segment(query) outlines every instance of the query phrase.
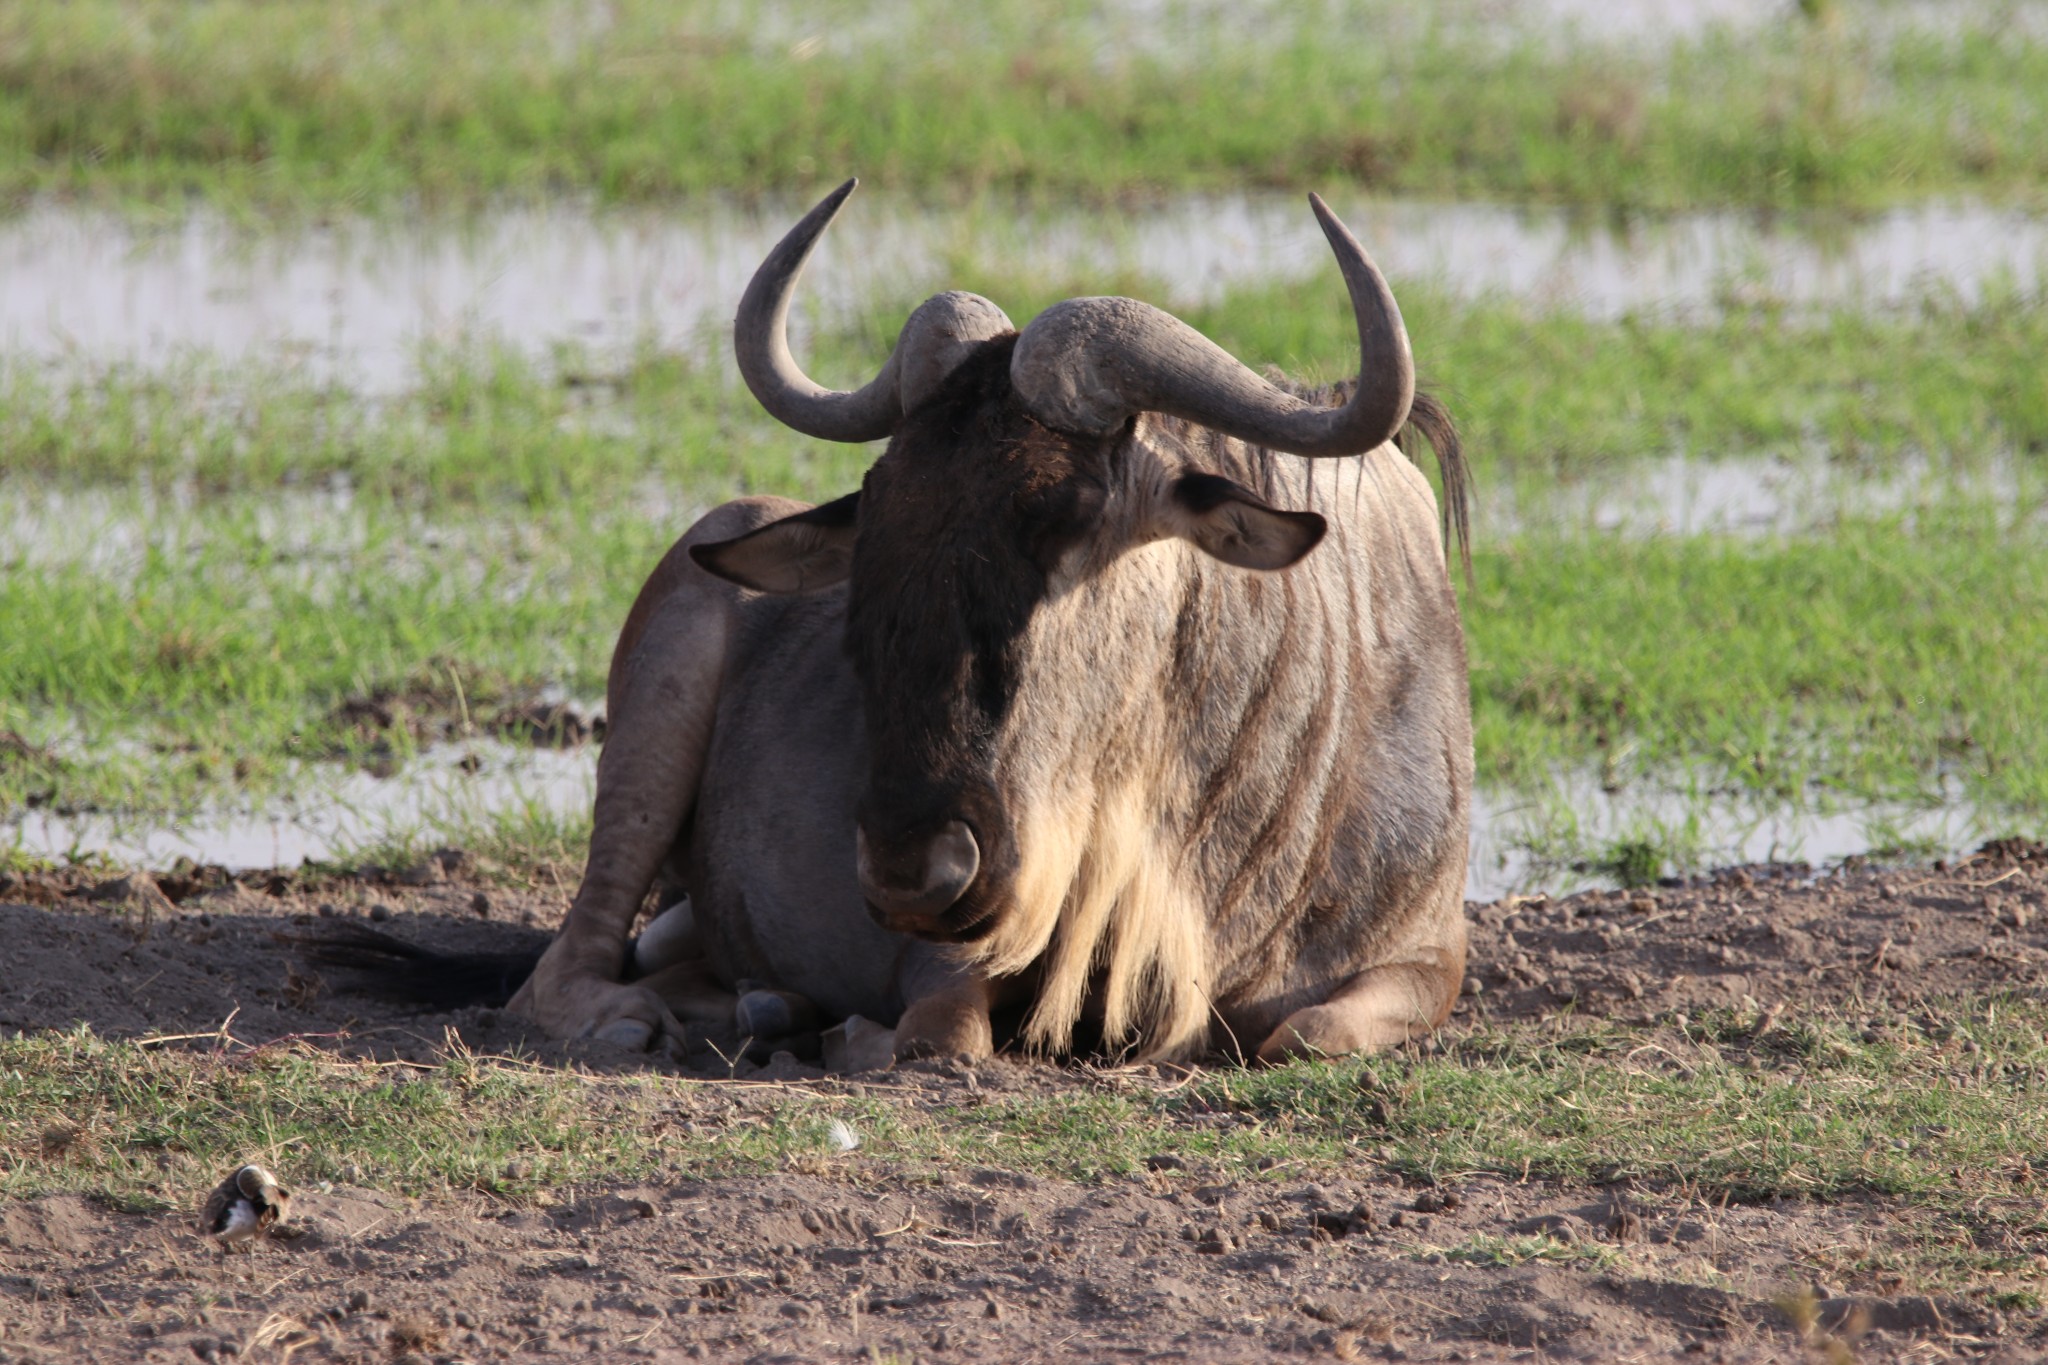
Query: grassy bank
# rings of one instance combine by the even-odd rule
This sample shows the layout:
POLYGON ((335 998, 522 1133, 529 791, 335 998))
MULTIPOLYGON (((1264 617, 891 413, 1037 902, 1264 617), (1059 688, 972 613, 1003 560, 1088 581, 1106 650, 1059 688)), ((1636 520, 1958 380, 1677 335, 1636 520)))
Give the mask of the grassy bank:
POLYGON ((835 11, 829 26, 769 3, 683 9, 637 0, 596 9, 451 0, 324 7, 92 0, 0 10, 0 190, 77 190, 150 198, 194 192, 232 203, 307 204, 588 191, 610 199, 650 199, 712 188, 809 188, 853 172, 947 196, 993 186, 1096 196, 1169 188, 1363 184, 1392 192, 1629 204, 1868 204, 1939 193, 2035 195, 2048 164, 2048 48, 1984 11, 1941 33, 1916 30, 1877 5, 1825 6, 1828 17, 1664 43, 1617 44, 1503 26, 1497 8, 1474 5, 1420 20, 1391 5, 1363 4, 1304 19, 1289 7, 1171 7, 1147 22, 1102 5, 1023 0, 969 10, 927 3, 835 11))

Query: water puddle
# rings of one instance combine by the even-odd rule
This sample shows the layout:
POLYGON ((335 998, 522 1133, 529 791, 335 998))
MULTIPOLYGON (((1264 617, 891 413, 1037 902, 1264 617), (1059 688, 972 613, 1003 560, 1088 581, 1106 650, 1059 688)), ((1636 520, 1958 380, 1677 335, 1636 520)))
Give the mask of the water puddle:
POLYGON ((513 818, 529 828, 560 828, 587 819, 595 789, 595 750, 537 750, 502 743, 478 742, 433 747, 387 779, 335 764, 308 765, 304 786, 293 798, 262 810, 215 809, 175 823, 155 823, 117 813, 62 815, 34 809, 0 825, 0 846, 46 860, 100 854, 122 865, 162 869, 183 858, 233 869, 295 867, 308 860, 330 861, 382 846, 460 844, 513 818))
MULTIPOLYGON (((181 857, 240 870, 349 859, 368 849, 463 844, 508 828, 563 831, 586 821, 595 790, 596 749, 540 750, 494 742, 436 745, 389 778, 335 765, 309 765, 299 794, 264 810, 219 809, 171 824, 112 814, 59 815, 32 810, 0 824, 0 847, 49 860, 100 854, 124 865, 164 868, 181 857)), ((2000 832, 1958 796, 1942 805, 1871 804, 1797 808, 1757 804, 1724 793, 1645 790, 1606 791, 1591 773, 1563 775, 1542 794, 1481 789, 1476 804, 1467 896, 1485 902, 1508 894, 1559 893, 1617 883, 1616 861, 1631 860, 1654 875, 1745 863, 1800 860, 1818 866, 1873 852, 1926 858, 1963 851, 2000 832)))
MULTIPOLYGON (((522 592, 578 555, 578 544, 625 534, 654 543, 679 532, 708 509, 702 498, 659 478, 642 479, 573 523, 499 514, 448 517, 357 496, 345 476, 319 485, 231 495, 203 494, 185 482, 69 488, 32 480, 0 478, 0 574, 81 570, 112 583, 133 579, 151 558, 189 564, 195 572, 238 572, 263 583, 328 584, 367 571, 397 581, 432 581, 454 572, 469 583, 488 578, 503 592, 522 592)), ((1530 480, 1489 482, 1474 519, 1487 544, 1515 535, 1598 532, 1626 537, 1711 536, 1751 539, 1826 534, 1842 519, 1890 515, 1961 499, 2013 509, 2013 515, 2048 526, 2041 476, 2022 458, 2005 451, 1966 467, 1909 454, 1872 469, 1813 456, 1709 459, 1681 455, 1632 461, 1597 478, 1544 487, 1530 480)))
MULTIPOLYGON (((1313 40, 1407 43, 1449 38, 1508 50, 1540 42, 1556 48, 1580 42, 1652 51, 1721 30, 1739 38, 1802 21, 1795 0, 1438 0, 1430 5, 1281 3, 1276 0, 1099 0, 1057 10, 1062 44, 1095 52, 1106 73, 1136 55, 1193 67, 1215 52, 1269 51, 1313 40)), ((973 34, 973 11, 906 0, 831 11, 826 23, 816 5, 744 1, 711 7, 699 17, 707 31, 763 54, 782 54, 799 63, 895 47, 936 20, 973 34)), ((1829 23, 1878 40, 1914 32, 1954 36, 1965 30, 2037 36, 2048 29, 2041 6, 2005 0, 1890 0, 1882 5, 1841 6, 1829 23)), ((577 27, 564 29, 564 52, 597 39, 607 28, 604 8, 591 5, 577 27)))
MULTIPOLYGON (((1489 490, 1476 516, 1483 530, 1494 537, 1532 531, 1592 531, 1634 538, 1675 535, 1750 539, 1823 533, 1845 517, 1874 518, 1956 500, 1989 501, 2023 514, 2038 500, 2039 477, 2013 452, 1991 453, 1969 468, 1911 453, 1874 468, 1829 460, 1821 453, 1792 457, 1703 458, 1682 454, 1630 462, 1599 477, 1541 489, 1531 481, 1503 481, 1489 490)), ((2034 507, 2037 520, 2048 509, 2034 507)))
MULTIPOLYGON (((605 209, 563 204, 503 209, 460 219, 357 219, 257 233, 204 211, 158 226, 104 212, 43 202, 0 224, 0 355, 82 365, 119 363, 160 370, 199 355, 229 363, 298 363, 314 376, 376 394, 412 385, 422 345, 492 342, 541 358, 568 344, 604 357, 644 344, 726 351, 717 337, 760 258, 804 206, 792 200, 755 204, 712 198, 669 209, 605 209)), ((1398 283, 1429 282, 1462 297, 1501 296, 1605 318, 1645 309, 1707 314, 1733 301, 1882 306, 1937 291, 1972 300, 1990 286, 2037 290, 2048 277, 2048 218, 1973 204, 1907 207, 1861 219, 1709 212, 1618 224, 1552 209, 1339 198, 1337 206, 1398 283)), ((1327 249, 1298 195, 1186 196, 1123 210, 921 206, 902 197, 870 192, 853 201, 803 286, 810 309, 843 312, 944 288, 971 262, 985 275, 1072 281, 1144 279, 1159 302, 1184 307, 1242 283, 1328 272, 1327 249)))
POLYGON ((1941 804, 1823 802, 1795 805, 1762 802, 1720 790, 1648 789, 1638 783, 1618 792, 1606 790, 1594 772, 1559 774, 1547 792, 1482 789, 1476 795, 1467 896, 1488 901, 1510 894, 1560 894, 1618 884, 1627 865, 1636 880, 1743 864, 1797 861, 1821 867, 1855 856, 1929 859, 1968 850, 2008 830, 1950 790, 1941 804))

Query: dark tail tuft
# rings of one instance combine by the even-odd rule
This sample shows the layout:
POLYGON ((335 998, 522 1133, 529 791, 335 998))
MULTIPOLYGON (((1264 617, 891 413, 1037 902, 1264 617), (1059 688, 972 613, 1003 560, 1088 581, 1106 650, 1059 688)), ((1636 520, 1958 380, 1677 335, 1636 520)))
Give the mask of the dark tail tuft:
POLYGON ((1395 441, 1413 459, 1409 433, 1419 433, 1429 444, 1438 460, 1444 497, 1442 506, 1443 528, 1447 551, 1452 540, 1456 542, 1467 584, 1472 578, 1469 519, 1471 479, 1457 428, 1446 406, 1431 393, 1416 391, 1407 424, 1395 441))
POLYGON ((343 922, 292 937, 315 965, 355 973, 341 988, 429 1010, 444 1011, 474 1005, 503 1006, 531 974, 546 946, 510 952, 456 954, 437 952, 361 924, 343 922))

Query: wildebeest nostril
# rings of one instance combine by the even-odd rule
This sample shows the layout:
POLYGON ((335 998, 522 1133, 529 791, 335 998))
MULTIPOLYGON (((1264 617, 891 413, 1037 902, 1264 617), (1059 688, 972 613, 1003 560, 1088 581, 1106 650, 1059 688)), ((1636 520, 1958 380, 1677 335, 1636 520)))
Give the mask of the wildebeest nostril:
POLYGON ((864 895, 887 916, 929 919, 950 908, 966 891, 979 871, 980 850, 973 833, 965 823, 955 819, 943 826, 924 848, 921 868, 911 859, 891 860, 874 856, 864 829, 857 829, 857 872, 864 895))

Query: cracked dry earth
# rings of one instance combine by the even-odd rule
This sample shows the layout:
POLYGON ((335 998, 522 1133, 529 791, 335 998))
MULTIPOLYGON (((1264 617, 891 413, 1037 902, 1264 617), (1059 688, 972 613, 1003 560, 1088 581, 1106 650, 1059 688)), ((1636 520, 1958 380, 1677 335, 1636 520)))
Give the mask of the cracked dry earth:
MULTIPOLYGON (((1835 1284, 1801 1310, 1782 1297, 1804 1262, 1829 1248, 1883 1238, 1900 1210, 1877 1199, 1712 1206, 1671 1188, 1576 1186, 1485 1175, 1417 1188, 1367 1158, 1333 1170, 1272 1169, 1234 1182, 1189 1161, 1082 1184, 859 1152, 816 1170, 585 1191, 543 1210, 458 1194, 423 1203, 356 1187, 301 1192, 289 1237, 228 1258, 196 1242, 185 1214, 129 1214, 64 1193, 0 1204, 0 1360, 485 1360, 515 1358, 999 1361, 1144 1358, 1237 1362, 1300 1354, 1350 1360, 1846 1360, 1839 1332, 1861 1360, 2048 1357, 2048 1324, 2038 1310, 1999 1311, 1984 1300, 1835 1284), (1605 1252, 1580 1264, 1479 1265, 1447 1260, 1436 1247, 1533 1231, 1605 1252)), ((1962 993, 2040 995, 2048 978, 2048 849, 2011 843, 1946 868, 1730 870, 1674 887, 1474 906, 1473 984, 1452 1026, 1604 1015, 1654 1031, 1682 1012, 1731 1005, 1849 1017, 1962 993)), ((456 865, 418 885, 278 876, 166 878, 164 901, 66 874, 0 883, 0 929, 10 956, 0 983, 0 1030, 92 1026, 107 1036, 213 1031, 230 1007, 242 1040, 309 1034, 338 1051, 428 1058, 452 1027, 481 1053, 517 1046, 600 1070, 645 1065, 609 1050, 550 1048, 492 1010, 413 1016, 346 994, 308 989, 279 926, 378 910, 386 928, 442 946, 522 946, 560 911, 560 892, 508 892, 467 882, 456 865)), ((680 1102, 734 1121, 792 1086, 883 1095, 917 1109, 959 1105, 974 1094, 1174 1085, 1150 1072, 1065 1068, 1001 1058, 970 1071, 934 1064, 847 1080, 785 1056, 764 1067, 742 1061, 737 1082, 684 1088, 680 1102)))

